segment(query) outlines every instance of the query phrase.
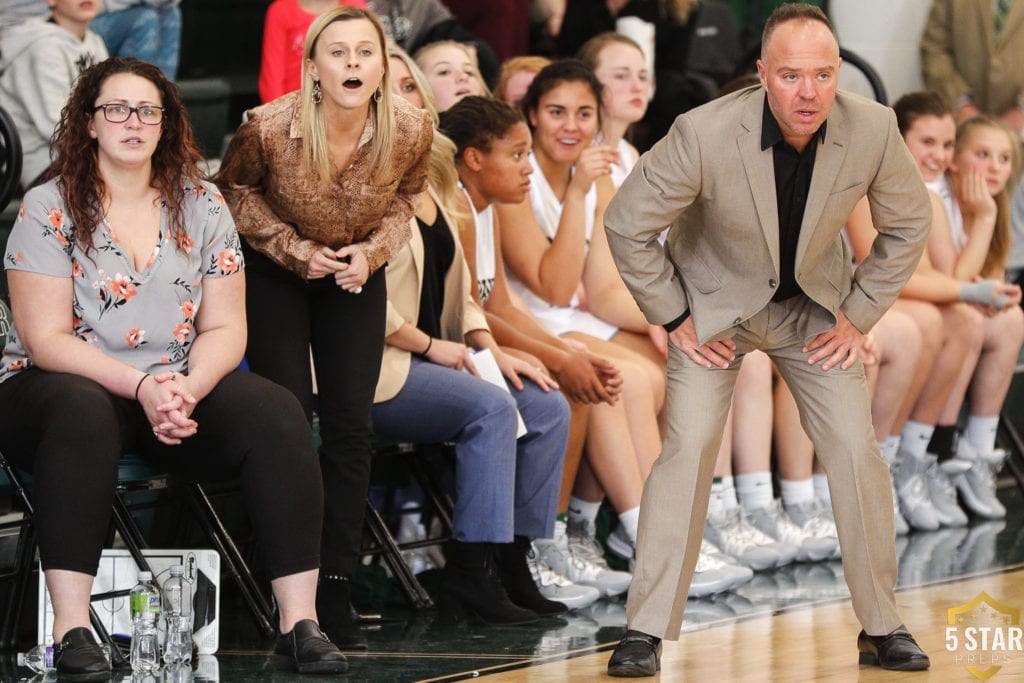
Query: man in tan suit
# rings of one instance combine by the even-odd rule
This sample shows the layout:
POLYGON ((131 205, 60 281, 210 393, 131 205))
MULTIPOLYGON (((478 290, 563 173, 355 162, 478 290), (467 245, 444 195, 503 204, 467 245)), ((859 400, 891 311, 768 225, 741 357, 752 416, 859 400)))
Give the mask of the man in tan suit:
POLYGON ((642 499, 636 570, 627 605, 628 630, 609 661, 610 675, 651 676, 659 669, 660 639, 678 639, 689 585, 697 562, 716 456, 740 364, 745 353, 759 348, 771 355, 797 400, 805 427, 828 474, 845 570, 855 611, 864 629, 857 641, 862 663, 903 670, 926 669, 930 662, 900 622, 893 595, 897 572, 889 473, 875 442, 859 349, 863 336, 890 306, 919 260, 932 216, 926 190, 889 109, 854 95, 836 92, 840 60, 837 40, 827 17, 815 6, 791 3, 778 8, 766 24, 758 70, 762 84, 719 99, 679 117, 668 135, 643 157, 611 203, 604 217, 609 243, 623 277, 648 319, 669 329, 669 427, 661 455, 647 481, 642 499), (870 255, 853 275, 850 252, 839 233, 855 204, 866 193, 879 234, 870 255), (656 237, 670 227, 664 249, 656 237))

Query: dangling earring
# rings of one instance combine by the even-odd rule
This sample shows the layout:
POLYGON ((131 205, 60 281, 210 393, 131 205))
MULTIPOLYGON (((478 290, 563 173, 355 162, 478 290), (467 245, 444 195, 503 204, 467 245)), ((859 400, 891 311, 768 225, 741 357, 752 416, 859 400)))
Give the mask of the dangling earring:
POLYGON ((374 101, 378 103, 382 100, 383 92, 381 86, 378 86, 373 96, 374 101))
POLYGON ((320 86, 320 81, 316 80, 312 89, 311 98, 314 104, 320 104, 322 101, 322 94, 320 86))

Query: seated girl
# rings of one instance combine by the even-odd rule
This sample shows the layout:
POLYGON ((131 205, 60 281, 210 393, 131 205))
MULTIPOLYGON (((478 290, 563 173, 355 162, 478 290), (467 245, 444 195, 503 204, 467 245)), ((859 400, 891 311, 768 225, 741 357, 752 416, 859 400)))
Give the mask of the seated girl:
MULTIPOLYGON (((454 442, 456 459, 455 509, 440 602, 447 617, 469 611, 487 623, 512 624, 534 621, 538 615, 564 612, 566 605, 543 598, 534 583, 526 562, 532 538, 551 536, 568 432, 569 406, 555 384, 539 367, 504 352, 493 340, 484 314, 471 296, 471 280, 454 222, 466 211, 457 190, 452 141, 436 133, 431 150, 429 192, 418 196, 411 242, 389 261, 386 271, 388 295, 385 351, 372 412, 374 431, 387 438, 425 443, 454 442), (485 356, 491 357, 503 386, 497 386, 481 377, 485 356)), ((396 68, 395 83, 400 87, 406 74, 396 68)), ((397 51, 392 48, 392 64, 397 66, 397 51)))

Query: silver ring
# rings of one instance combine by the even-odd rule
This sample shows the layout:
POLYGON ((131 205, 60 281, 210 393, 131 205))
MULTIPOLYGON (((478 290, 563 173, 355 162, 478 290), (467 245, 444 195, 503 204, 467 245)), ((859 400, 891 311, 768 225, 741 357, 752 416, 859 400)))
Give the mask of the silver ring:
POLYGON ((354 294, 360 294, 362 290, 362 286, 357 286, 352 290, 350 291, 354 294))

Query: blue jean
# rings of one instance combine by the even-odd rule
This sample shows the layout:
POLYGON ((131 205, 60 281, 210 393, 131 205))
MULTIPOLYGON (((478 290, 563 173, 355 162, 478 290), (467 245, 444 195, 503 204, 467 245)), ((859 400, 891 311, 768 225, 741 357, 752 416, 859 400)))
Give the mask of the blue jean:
POLYGON ((168 78, 175 80, 179 63, 182 23, 180 6, 175 6, 161 9, 140 5, 96 16, 92 21, 89 28, 102 37, 111 56, 134 57, 153 64, 162 70, 168 78))
POLYGON ((374 405, 372 414, 375 432, 386 438, 423 443, 455 442, 456 464, 455 480, 456 496, 452 536, 457 541, 507 543, 516 535, 547 538, 552 535, 569 424, 569 405, 560 391, 545 392, 527 379, 521 392, 510 386, 511 394, 477 377, 413 357, 409 375, 403 388, 394 398, 374 405), (528 433, 516 440, 516 408, 525 420, 528 433))

